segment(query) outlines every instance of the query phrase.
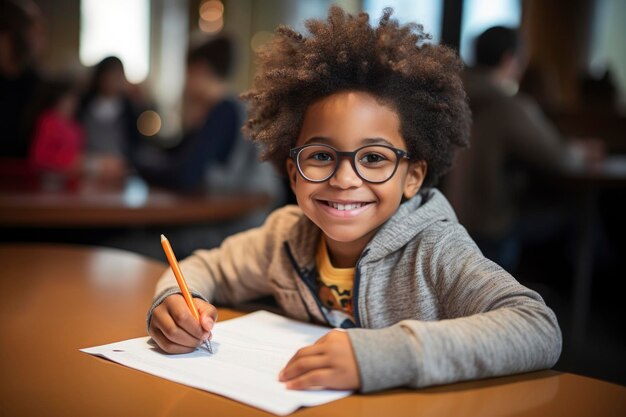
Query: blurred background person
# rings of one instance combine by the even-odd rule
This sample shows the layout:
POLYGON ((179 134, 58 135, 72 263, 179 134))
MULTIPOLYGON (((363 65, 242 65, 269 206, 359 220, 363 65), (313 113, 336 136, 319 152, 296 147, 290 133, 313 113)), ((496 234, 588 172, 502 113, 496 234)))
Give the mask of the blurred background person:
POLYGON ((34 133, 31 142, 29 154, 30 165, 38 172, 52 172, 72 176, 80 175, 83 171, 84 155, 84 132, 76 117, 80 96, 76 84, 68 79, 60 79, 52 81, 45 82, 33 111, 35 123, 34 133))
POLYGON ((218 36, 205 41, 189 50, 187 57, 187 66, 182 101, 182 137, 179 143, 170 149, 160 150, 143 146, 137 165, 139 174, 150 183, 185 193, 209 191, 223 194, 264 193, 271 199, 271 203, 264 207, 231 222, 177 228, 167 232, 168 238, 177 246, 177 253, 188 254, 200 245, 218 246, 225 237, 248 228, 260 225, 271 210, 282 203, 285 192, 282 182, 270 164, 259 162, 257 150, 253 143, 242 136, 241 129, 245 115, 245 108, 232 90, 229 78, 234 65, 234 44, 227 36, 218 36))
POLYGON ((100 177, 117 178, 125 176, 133 163, 139 140, 139 133, 136 126, 138 114, 136 105, 131 99, 129 92, 130 85, 125 76, 123 64, 119 58, 111 56, 103 59, 94 67, 92 77, 87 90, 81 102, 80 119, 85 129, 86 139, 86 154, 88 171, 100 177))
POLYGON ((466 227, 485 255, 510 271, 515 268, 520 254, 520 246, 526 235, 551 233, 566 221, 565 212, 557 210, 555 217, 551 212, 547 201, 539 201, 541 214, 524 223, 521 206, 532 199, 528 194, 528 175, 534 172, 548 173, 581 170, 597 156, 584 142, 566 142, 543 113, 537 102, 527 95, 518 92, 518 84, 526 66, 525 49, 519 32, 515 29, 498 26, 487 29, 475 41, 475 67, 465 70, 464 81, 473 115, 473 124, 470 149, 460 152, 453 169, 446 180, 444 188, 454 207, 462 224, 466 227))
POLYGON ((28 153, 28 127, 25 119, 29 107, 40 82, 40 77, 37 67, 37 60, 45 48, 46 40, 43 17, 37 5, 31 1, 7 0, 0 0, 0 158, 17 158, 25 161, 28 153))
POLYGON ((140 172, 151 182, 181 191, 191 191, 203 188, 224 191, 249 191, 264 192, 275 197, 282 194, 280 182, 270 166, 259 162, 257 152, 253 144, 243 138, 240 130, 244 119, 245 109, 231 89, 229 78, 233 66, 234 48, 232 41, 223 35, 209 40, 190 50, 187 57, 187 67, 183 97, 182 113, 183 129, 182 138, 176 146, 140 165, 140 172))
POLYGON ((519 84, 519 93, 530 96, 544 112, 549 115, 559 110, 559 106, 555 98, 558 94, 556 87, 557 83, 550 73, 542 70, 536 66, 530 64, 525 69, 519 84))
POLYGON ((214 165, 226 165, 231 158, 238 139, 243 116, 239 105, 231 92, 227 79, 231 70, 233 57, 232 44, 226 37, 218 37, 190 50, 187 57, 187 66, 182 104, 182 137, 177 144, 141 170, 151 182, 185 191, 193 190, 205 185, 206 172, 214 165))

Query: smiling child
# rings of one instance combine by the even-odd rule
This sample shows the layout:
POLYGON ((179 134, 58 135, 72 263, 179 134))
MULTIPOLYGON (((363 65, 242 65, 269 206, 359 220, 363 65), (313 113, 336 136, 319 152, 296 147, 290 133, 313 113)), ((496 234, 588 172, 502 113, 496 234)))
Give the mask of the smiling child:
POLYGON ((260 67, 253 90, 243 96, 252 104, 245 131, 261 148, 263 157, 287 173, 298 204, 275 210, 262 227, 232 236, 215 250, 198 250, 181 264, 201 316, 200 324, 189 311, 169 270, 157 284, 156 297, 148 315, 148 332, 166 353, 190 352, 209 337, 218 314, 212 304, 233 304, 272 294, 287 316, 339 328, 297 352, 277 377, 292 389, 324 388, 355 389, 368 392, 399 386, 420 387, 549 368, 557 361, 561 348, 561 334, 555 316, 538 294, 523 286, 496 264, 484 257, 460 224, 444 196, 433 186, 449 167, 454 149, 468 144, 470 114, 459 76, 462 66, 452 49, 427 43, 428 37, 418 25, 399 25, 386 8, 378 26, 372 27, 365 12, 354 16, 332 6, 327 20, 308 20, 309 37, 279 26, 274 39, 260 55, 260 67))

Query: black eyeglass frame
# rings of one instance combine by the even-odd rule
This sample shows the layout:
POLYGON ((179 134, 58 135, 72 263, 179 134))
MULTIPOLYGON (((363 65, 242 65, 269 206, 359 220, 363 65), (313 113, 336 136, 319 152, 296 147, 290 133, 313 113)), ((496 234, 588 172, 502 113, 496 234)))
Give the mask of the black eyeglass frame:
POLYGON ((327 181, 335 175, 339 167, 340 160, 343 158, 349 158, 352 168, 359 178, 369 183, 380 184, 387 182, 395 175, 401 159, 411 160, 406 151, 383 144, 372 144, 363 146, 351 152, 345 151, 340 151, 329 145, 316 143, 312 143, 303 146, 290 149, 289 156, 295 163, 299 173, 305 180, 315 183, 321 183, 327 181), (393 151, 397 157, 393 171, 387 179, 380 181, 374 181, 364 178, 356 166, 356 155, 363 149, 369 147, 383 147, 393 151), (305 149, 314 146, 318 146, 325 147, 333 151, 337 156, 335 163, 335 167, 329 175, 323 179, 319 180, 310 179, 304 174, 299 162, 299 154, 305 149))

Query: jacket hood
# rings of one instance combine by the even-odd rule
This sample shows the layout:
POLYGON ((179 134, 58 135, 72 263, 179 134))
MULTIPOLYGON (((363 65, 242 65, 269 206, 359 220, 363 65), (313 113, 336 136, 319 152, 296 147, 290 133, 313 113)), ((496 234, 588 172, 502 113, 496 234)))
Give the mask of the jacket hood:
MULTIPOLYGON (((385 223, 381 227, 366 247, 364 253, 368 262, 377 260, 403 247, 417 235, 432 224, 441 221, 457 221, 454 211, 444 195, 437 189, 432 188, 421 190, 415 197, 402 203, 394 215, 385 223)), ((312 267, 315 262, 315 253, 310 249, 317 247, 317 242, 321 233, 320 229, 303 214, 288 235, 287 242, 295 261, 302 267, 312 267)))
POLYGON ((447 221, 457 222, 457 218, 451 205, 440 191, 434 188, 422 190, 413 198, 401 204, 397 211, 377 232, 366 248, 368 261, 374 261, 384 257, 391 253, 396 251, 405 246, 419 234, 431 225, 438 222, 447 221))

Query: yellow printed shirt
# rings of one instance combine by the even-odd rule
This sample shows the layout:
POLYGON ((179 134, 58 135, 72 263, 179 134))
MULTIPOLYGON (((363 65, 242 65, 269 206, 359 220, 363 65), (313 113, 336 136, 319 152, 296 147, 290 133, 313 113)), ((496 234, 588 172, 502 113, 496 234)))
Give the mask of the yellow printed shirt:
POLYGON ((316 256, 318 295, 320 301, 327 319, 332 326, 345 328, 354 327, 354 319, 352 297, 352 292, 355 274, 355 268, 335 268, 330 261, 326 244, 324 237, 322 236, 319 243, 316 256))

